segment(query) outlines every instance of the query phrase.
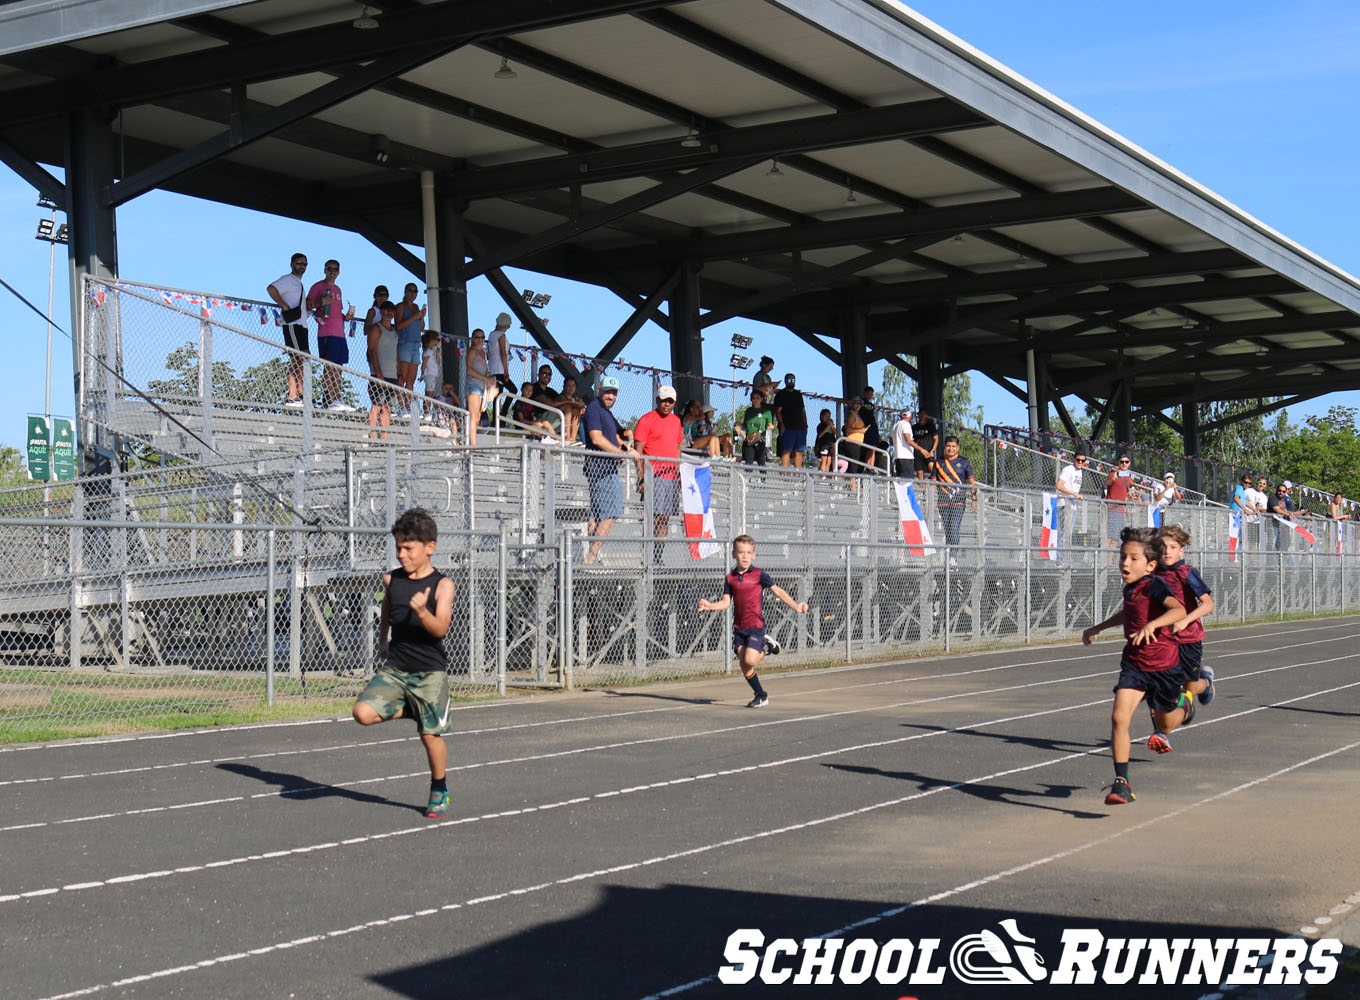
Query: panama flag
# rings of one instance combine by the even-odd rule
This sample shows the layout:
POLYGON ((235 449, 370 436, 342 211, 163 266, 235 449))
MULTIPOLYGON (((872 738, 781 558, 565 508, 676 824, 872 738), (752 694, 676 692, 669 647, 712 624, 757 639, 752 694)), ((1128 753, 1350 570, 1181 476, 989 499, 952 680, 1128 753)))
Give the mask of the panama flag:
POLYGON ((912 484, 898 481, 895 486, 903 529, 904 540, 908 547, 908 551, 913 555, 926 555, 934 553, 933 542, 929 527, 924 518, 912 484))
MULTIPOLYGON (((716 539, 715 524, 711 506, 711 469, 708 463, 696 466, 683 463, 679 465, 682 489, 685 534, 692 538, 716 539)), ((711 542, 689 542, 690 553, 694 559, 702 559, 722 552, 722 545, 715 540, 711 542)))
POLYGON ((1228 540, 1229 562, 1237 561, 1237 553, 1240 543, 1242 523, 1242 515, 1238 513, 1230 513, 1228 540))
POLYGON ((1153 528, 1160 528, 1162 525, 1162 509, 1159 505, 1147 505, 1147 526, 1153 528))
POLYGON ((1059 515, 1058 498, 1056 494, 1044 493, 1043 498, 1043 514, 1040 533, 1040 557, 1051 560, 1056 558, 1058 542, 1058 519, 1059 515))
POLYGON ((1280 524, 1291 529, 1301 536, 1310 544, 1315 544, 1317 540, 1315 535, 1300 524, 1279 516, 1271 514, 1280 524))

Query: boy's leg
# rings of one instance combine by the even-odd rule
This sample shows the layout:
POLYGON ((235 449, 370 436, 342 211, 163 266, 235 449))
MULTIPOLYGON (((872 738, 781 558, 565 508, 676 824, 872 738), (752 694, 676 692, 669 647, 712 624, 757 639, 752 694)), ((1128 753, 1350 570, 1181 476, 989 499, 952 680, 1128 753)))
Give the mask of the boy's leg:
POLYGON ((385 670, 379 670, 370 680, 358 697, 352 708, 353 719, 361 725, 369 726, 402 717, 405 702, 405 690, 391 678, 387 676, 385 670))
POLYGON ((1121 763, 1125 770, 1124 776, 1127 777, 1127 766, 1130 758, 1131 740, 1130 730, 1133 713, 1145 695, 1143 691, 1130 688, 1121 688, 1116 690, 1111 719, 1112 723, 1111 740, 1112 757, 1118 774, 1121 763))
POLYGON ((765 656, 764 652, 743 644, 737 648, 738 661, 744 677, 751 688, 754 696, 746 707, 762 707, 768 703, 768 696, 759 679, 757 672, 758 666, 765 656))
POLYGON ((421 739, 425 749, 430 768, 432 781, 438 782, 444 780, 447 756, 447 747, 441 734, 421 734, 421 739))

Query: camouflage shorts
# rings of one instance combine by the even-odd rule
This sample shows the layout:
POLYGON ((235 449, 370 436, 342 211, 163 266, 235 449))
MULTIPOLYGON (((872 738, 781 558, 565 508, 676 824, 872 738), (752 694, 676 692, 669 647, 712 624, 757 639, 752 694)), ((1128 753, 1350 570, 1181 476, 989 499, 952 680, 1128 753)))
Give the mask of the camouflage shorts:
POLYGON ((416 719, 419 733, 441 735, 449 731, 450 698, 447 673, 443 671, 409 672, 383 667, 378 669, 357 700, 370 706, 385 720, 392 718, 405 707, 405 716, 416 719))

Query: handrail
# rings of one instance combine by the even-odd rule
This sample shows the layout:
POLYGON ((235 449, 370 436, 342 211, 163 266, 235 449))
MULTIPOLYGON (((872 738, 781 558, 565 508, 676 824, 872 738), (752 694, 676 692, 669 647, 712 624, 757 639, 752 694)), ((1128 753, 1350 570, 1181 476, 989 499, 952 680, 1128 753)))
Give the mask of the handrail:
POLYGON ((493 423, 495 440, 499 441, 500 431, 502 419, 508 424, 530 433, 540 433, 533 427, 511 417, 502 417, 503 400, 519 400, 539 409, 556 413, 559 418, 559 426, 558 435, 562 434, 566 425, 564 411, 557 407, 517 394, 502 390, 498 395, 493 405, 494 413, 493 423))
MULTIPOLYGON (((868 450, 883 455, 887 464, 891 456, 886 449, 855 440, 847 436, 843 435, 836 438, 833 442, 833 449, 832 458, 833 462, 832 471, 836 471, 840 459, 839 450, 839 444, 843 441, 857 445, 862 450, 868 450)), ((846 458, 847 463, 861 466, 866 469, 876 471, 877 466, 870 466, 865 462, 855 459, 846 458)), ((892 475, 891 466, 885 464, 884 475, 892 475)))

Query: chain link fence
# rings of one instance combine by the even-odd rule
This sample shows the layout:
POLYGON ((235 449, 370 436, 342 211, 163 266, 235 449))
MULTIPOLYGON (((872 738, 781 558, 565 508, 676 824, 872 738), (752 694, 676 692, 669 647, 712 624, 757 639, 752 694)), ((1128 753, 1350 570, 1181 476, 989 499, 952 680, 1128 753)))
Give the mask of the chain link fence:
MULTIPOLYGON (((382 573, 395 562, 386 528, 141 521, 8 518, 0 521, 0 739, 205 716, 283 703, 342 713, 374 669, 382 573)), ((516 688, 627 684, 734 672, 730 612, 699 612, 699 599, 720 597, 730 560, 725 539, 707 559, 696 558, 697 538, 609 535, 594 562, 584 561, 584 543, 564 531, 552 542, 522 542, 508 525, 495 533, 442 528, 434 565, 456 583, 452 626, 445 641, 452 689, 458 697, 490 696, 516 688)), ((892 535, 846 542, 757 534, 757 564, 810 612, 803 616, 766 594, 766 627, 784 648, 764 669, 821 666, 990 644, 1070 639, 1117 608, 1122 585, 1112 551, 1097 547, 1069 547, 1060 559, 1032 543, 1016 545, 987 540, 983 537, 914 550, 892 535)), ((1215 592, 1217 622, 1342 612, 1360 607, 1360 563, 1352 538, 1342 554, 1317 544, 1306 551, 1194 548, 1191 557, 1215 592)))

